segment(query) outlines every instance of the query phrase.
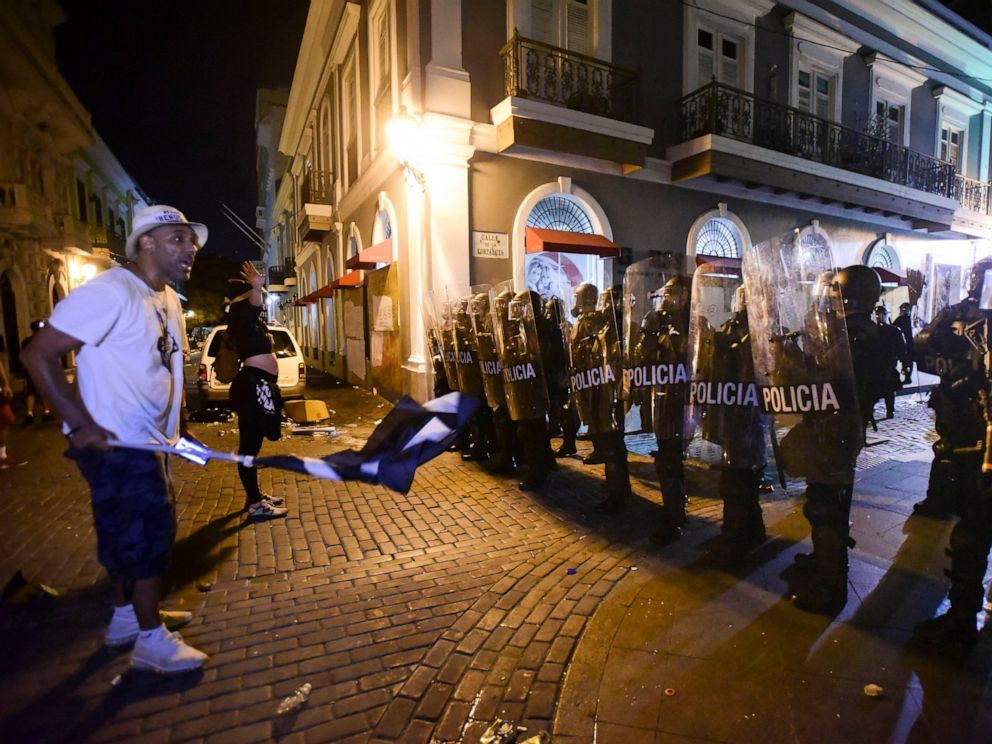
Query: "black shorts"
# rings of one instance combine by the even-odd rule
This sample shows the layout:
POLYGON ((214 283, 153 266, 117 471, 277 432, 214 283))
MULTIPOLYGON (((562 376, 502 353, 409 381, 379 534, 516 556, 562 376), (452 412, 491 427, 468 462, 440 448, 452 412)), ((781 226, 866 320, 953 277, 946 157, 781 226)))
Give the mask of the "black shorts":
POLYGON ((165 456, 158 453, 121 449, 104 453, 72 448, 65 455, 74 460, 91 488, 91 500, 98 545, 98 559, 112 578, 130 581, 159 577, 166 571, 176 532, 174 494, 165 456))
POLYGON ((232 406, 239 419, 239 428, 257 432, 271 441, 277 441, 281 436, 282 396, 277 384, 277 376, 254 367, 244 366, 239 371, 230 388, 230 398, 232 406))

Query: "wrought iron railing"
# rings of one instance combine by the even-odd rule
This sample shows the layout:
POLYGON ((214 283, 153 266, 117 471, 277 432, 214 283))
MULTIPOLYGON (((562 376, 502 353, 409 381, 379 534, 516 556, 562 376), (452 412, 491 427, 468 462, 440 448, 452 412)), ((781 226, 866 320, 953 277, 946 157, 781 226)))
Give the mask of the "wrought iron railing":
POLYGON ((568 108, 634 123, 637 115, 638 74, 634 71, 619 67, 595 58, 522 37, 516 33, 500 52, 504 66, 504 95, 531 98, 568 108))
POLYGON ((90 241, 93 246, 109 247, 108 236, 108 232, 106 226, 102 225, 91 224, 89 227, 90 241))
POLYGON ((992 214, 992 201, 990 201, 990 184, 967 177, 960 174, 955 174, 953 197, 960 202, 965 209, 984 214, 992 214))
POLYGON ((333 175, 330 171, 310 170, 304 174, 301 184, 301 203, 323 204, 328 205, 332 204, 333 186, 333 175))
POLYGON ((755 144, 769 149, 907 186, 929 193, 955 198, 968 208, 989 214, 988 184, 957 176, 953 164, 872 135, 845 127, 801 110, 756 97, 739 89, 713 82, 682 98, 680 105, 682 142, 707 134, 719 135, 755 144))
POLYGON ((269 285, 284 285, 285 279, 287 273, 285 265, 273 265, 268 268, 268 281, 269 285))

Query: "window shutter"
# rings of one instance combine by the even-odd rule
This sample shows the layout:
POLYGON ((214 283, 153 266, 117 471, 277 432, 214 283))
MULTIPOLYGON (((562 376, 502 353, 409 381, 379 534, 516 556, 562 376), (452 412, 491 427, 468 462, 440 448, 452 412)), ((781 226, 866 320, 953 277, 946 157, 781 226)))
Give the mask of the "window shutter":
POLYGON ((566 37, 566 47, 571 51, 584 54, 590 54, 589 33, 589 8, 587 3, 576 0, 567 0, 566 37))
POLYGON ((721 56, 719 76, 722 83, 736 87, 740 87, 740 67, 739 63, 740 51, 740 43, 731 39, 723 38, 721 41, 721 56))
POLYGON ((554 0, 531 0, 531 36, 536 40, 545 42, 551 44, 555 44, 557 40, 554 33, 554 23, 553 10, 554 0))

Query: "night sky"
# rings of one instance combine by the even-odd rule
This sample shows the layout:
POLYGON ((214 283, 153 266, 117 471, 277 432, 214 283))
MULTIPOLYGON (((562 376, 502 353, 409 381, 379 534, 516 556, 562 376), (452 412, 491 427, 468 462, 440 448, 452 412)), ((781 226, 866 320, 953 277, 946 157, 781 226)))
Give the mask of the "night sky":
POLYGON ((93 125, 128 172, 153 201, 175 205, 192 220, 206 223, 211 232, 205 251, 232 259, 258 258, 258 250, 223 217, 219 202, 223 201, 253 226, 256 193, 254 112, 256 87, 290 87, 309 5, 306 0, 214 0, 154 2, 60 0, 69 21, 55 29, 57 57, 62 74, 92 116, 93 125))

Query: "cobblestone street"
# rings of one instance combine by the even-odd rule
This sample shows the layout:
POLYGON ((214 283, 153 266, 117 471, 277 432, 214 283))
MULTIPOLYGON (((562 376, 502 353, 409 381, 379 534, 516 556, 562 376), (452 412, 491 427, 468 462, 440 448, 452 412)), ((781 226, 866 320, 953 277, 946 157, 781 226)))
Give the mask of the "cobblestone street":
MULTIPOLYGON (((555 734, 555 741, 775 741, 783 731, 796 741, 831 741, 809 735, 816 695, 781 706, 773 720, 741 727, 739 702, 749 689, 760 699, 764 673, 746 649, 763 650, 778 623, 793 628, 781 638, 807 634, 830 623, 795 611, 769 577, 805 538, 798 485, 766 495, 766 521, 776 540, 764 561, 734 574, 694 569, 701 545, 719 532, 720 503, 712 497, 712 474, 697 468, 690 471, 691 517, 685 539, 661 553, 648 543, 660 502, 646 437, 629 437, 635 500, 619 517, 600 517, 591 508, 602 495, 602 469, 567 458, 541 495, 522 494, 512 479, 496 477, 448 452, 422 468, 408 496, 361 484, 320 481, 277 471, 262 471, 263 490, 286 497, 290 518, 256 525, 245 524, 236 472, 232 465, 175 463, 179 528, 167 604, 195 613, 183 636, 212 656, 202 671, 168 679, 128 670, 128 655, 102 649, 112 593, 98 564, 86 488, 71 463, 60 456, 65 444, 53 423, 16 431, 11 447, 30 464, 0 473, 0 577, 22 569, 27 578, 56 587, 61 595, 3 607, 2 689, 4 702, 0 736, 5 741, 475 741, 496 717, 555 734), (709 654, 699 642, 707 629, 742 653, 719 654, 712 695, 689 679, 690 660, 709 654), (314 686, 308 703, 290 714, 276 716, 277 702, 306 681, 314 686), (736 642, 723 630, 728 614, 762 610, 736 642), (665 597, 684 612, 679 623, 656 612, 665 597), (677 709, 658 691, 645 695, 656 684, 678 688, 677 709), (661 633, 668 666, 651 663, 661 633), (658 675, 679 668, 672 685, 658 675), (733 696, 722 688, 733 678, 733 696)), ((929 412, 916 398, 904 397, 894 421, 881 422, 865 455, 855 505, 852 599, 838 623, 850 623, 881 580, 899 588, 902 634, 934 609, 945 587, 939 576, 948 524, 927 519, 913 571, 885 571, 899 556, 903 522, 927 482, 929 412)), ((316 455, 361 444, 389 406, 364 391, 342 388, 324 391, 341 435, 331 439, 287 435, 262 451, 316 455)), ((905 740, 924 706, 921 695, 905 697, 898 720, 857 707, 879 727, 849 730, 848 741, 905 740)), ((984 636, 970 672, 969 735, 992 732, 985 698, 989 642, 984 636)), ((234 423, 194 424, 192 429, 209 447, 235 449, 234 423)), ((804 663, 801 655, 774 655, 793 674, 804 663)), ((932 721, 920 741, 950 741, 932 721)), ((866 664, 885 658, 872 644, 866 664)), ((886 641, 890 655, 902 648, 886 641)))

